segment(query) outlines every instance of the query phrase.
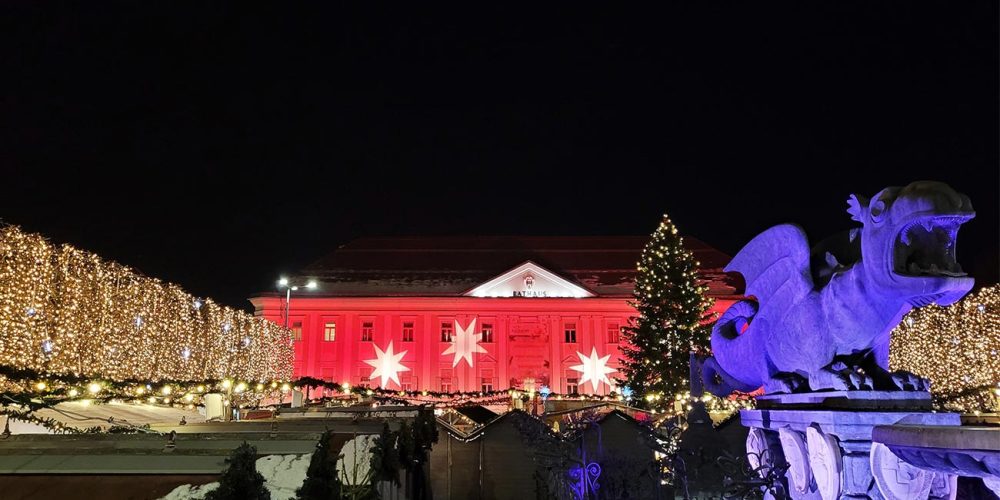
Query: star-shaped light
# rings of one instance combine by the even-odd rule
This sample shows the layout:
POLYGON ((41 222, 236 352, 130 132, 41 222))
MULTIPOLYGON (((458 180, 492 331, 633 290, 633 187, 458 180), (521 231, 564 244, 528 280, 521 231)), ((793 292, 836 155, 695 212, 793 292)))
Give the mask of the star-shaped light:
POLYGON ((380 387, 386 388, 388 379, 394 381, 397 385, 401 385, 398 378, 398 372, 410 371, 410 368, 404 366, 400 362, 407 352, 406 350, 394 355, 392 342, 390 342, 386 350, 382 351, 378 346, 374 346, 377 359, 369 360, 365 360, 364 362, 375 368, 370 376, 371 380, 379 376, 381 380, 380 387))
POLYGON ((441 355, 454 354, 453 363, 453 368, 456 367, 460 359, 465 359, 470 367, 473 366, 472 353, 488 353, 479 343, 482 339, 483 333, 473 334, 475 327, 476 320, 474 318, 466 329, 461 328, 457 320, 455 322, 455 329, 456 333, 452 336, 452 343, 441 355))
POLYGON ((618 370, 606 366, 611 354, 599 358, 595 348, 592 348, 591 356, 588 357, 581 353, 576 352, 583 364, 571 366, 570 369, 578 371, 582 373, 580 384, 590 381, 595 393, 598 389, 600 382, 606 383, 610 386, 611 382, 606 375, 618 370))

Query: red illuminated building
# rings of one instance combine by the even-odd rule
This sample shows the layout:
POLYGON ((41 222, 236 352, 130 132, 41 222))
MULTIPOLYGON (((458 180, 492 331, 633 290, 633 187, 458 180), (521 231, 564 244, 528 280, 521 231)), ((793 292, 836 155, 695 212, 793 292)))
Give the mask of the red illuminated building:
MULTIPOLYGON (((398 237, 359 239, 340 248, 304 269, 291 284, 317 280, 317 289, 292 291, 287 322, 295 337, 294 374, 359 386, 450 392, 471 392, 547 386, 555 393, 608 393, 616 379, 622 330, 636 311, 629 306, 637 259, 649 237, 398 237)), ((734 300, 734 289, 725 282, 722 269, 729 257, 697 240, 685 237, 685 243, 698 260, 719 312, 734 300)), ((285 322, 285 293, 273 293, 251 298, 258 314, 279 323, 285 322)))

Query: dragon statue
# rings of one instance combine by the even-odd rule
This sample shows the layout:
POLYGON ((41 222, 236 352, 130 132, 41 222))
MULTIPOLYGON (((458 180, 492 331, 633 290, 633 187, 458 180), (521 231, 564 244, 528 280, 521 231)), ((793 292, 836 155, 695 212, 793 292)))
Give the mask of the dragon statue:
POLYGON ((705 359, 701 368, 705 388, 720 396, 736 390, 749 392, 763 387, 766 394, 829 390, 929 390, 929 381, 907 372, 888 372, 889 333, 910 309, 929 304, 949 305, 966 295, 975 282, 962 271, 955 258, 957 233, 961 225, 975 216, 969 198, 940 182, 920 181, 904 187, 887 187, 869 200, 853 194, 848 200, 848 214, 862 226, 824 241, 811 251, 802 228, 789 224, 775 226, 753 238, 735 257, 724 271, 741 273, 746 282, 746 299, 731 305, 716 322, 711 337, 712 357, 705 359))

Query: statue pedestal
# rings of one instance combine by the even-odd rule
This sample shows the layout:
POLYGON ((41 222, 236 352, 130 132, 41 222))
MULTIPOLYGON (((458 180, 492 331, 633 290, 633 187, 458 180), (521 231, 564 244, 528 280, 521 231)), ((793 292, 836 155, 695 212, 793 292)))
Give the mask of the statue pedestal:
POLYGON ((918 408, 930 402, 928 393, 910 393, 909 402, 905 392, 891 392, 865 391, 865 394, 821 393, 765 396, 761 398, 768 409, 741 410, 742 424, 750 428, 747 440, 748 460, 751 466, 789 464, 783 487, 792 499, 900 499, 955 498, 955 477, 921 470, 903 462, 882 445, 872 446, 873 427, 882 425, 905 424, 932 426, 960 425, 960 415, 953 413, 937 413, 918 408))
POLYGON ((931 472, 981 478, 985 487, 1000 497, 1000 427, 974 426, 929 426, 899 424, 877 427, 873 433, 874 446, 885 446, 894 455, 911 465, 931 472))

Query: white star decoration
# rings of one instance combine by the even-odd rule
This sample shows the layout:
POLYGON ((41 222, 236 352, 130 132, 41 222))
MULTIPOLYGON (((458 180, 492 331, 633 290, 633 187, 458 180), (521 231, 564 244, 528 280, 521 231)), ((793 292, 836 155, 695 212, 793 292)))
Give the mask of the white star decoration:
POLYGON ((618 370, 606 366, 611 354, 606 355, 602 358, 598 358, 596 348, 592 348, 592 352, 589 358, 580 352, 576 352, 583 364, 571 366, 570 369, 578 371, 582 373, 580 384, 590 381, 595 393, 598 389, 600 382, 605 382, 610 386, 612 382, 608 379, 607 374, 618 370))
POLYGON ((466 329, 461 328, 457 320, 455 322, 455 329, 456 333, 452 336, 452 343, 441 355, 454 354, 453 363, 453 368, 457 366, 459 360, 464 358, 470 367, 473 366, 472 353, 488 353, 479 343, 482 339, 483 333, 473 334, 475 327, 476 320, 474 318, 466 329))
POLYGON ((363 361, 375 368, 370 376, 371 380, 379 376, 381 380, 380 387, 386 388, 388 380, 392 380, 399 386, 398 372, 410 371, 410 368, 403 366, 400 362, 407 352, 406 350, 398 354, 394 354, 392 342, 390 342, 386 350, 382 351, 378 346, 374 346, 376 353, 377 359, 363 361))

